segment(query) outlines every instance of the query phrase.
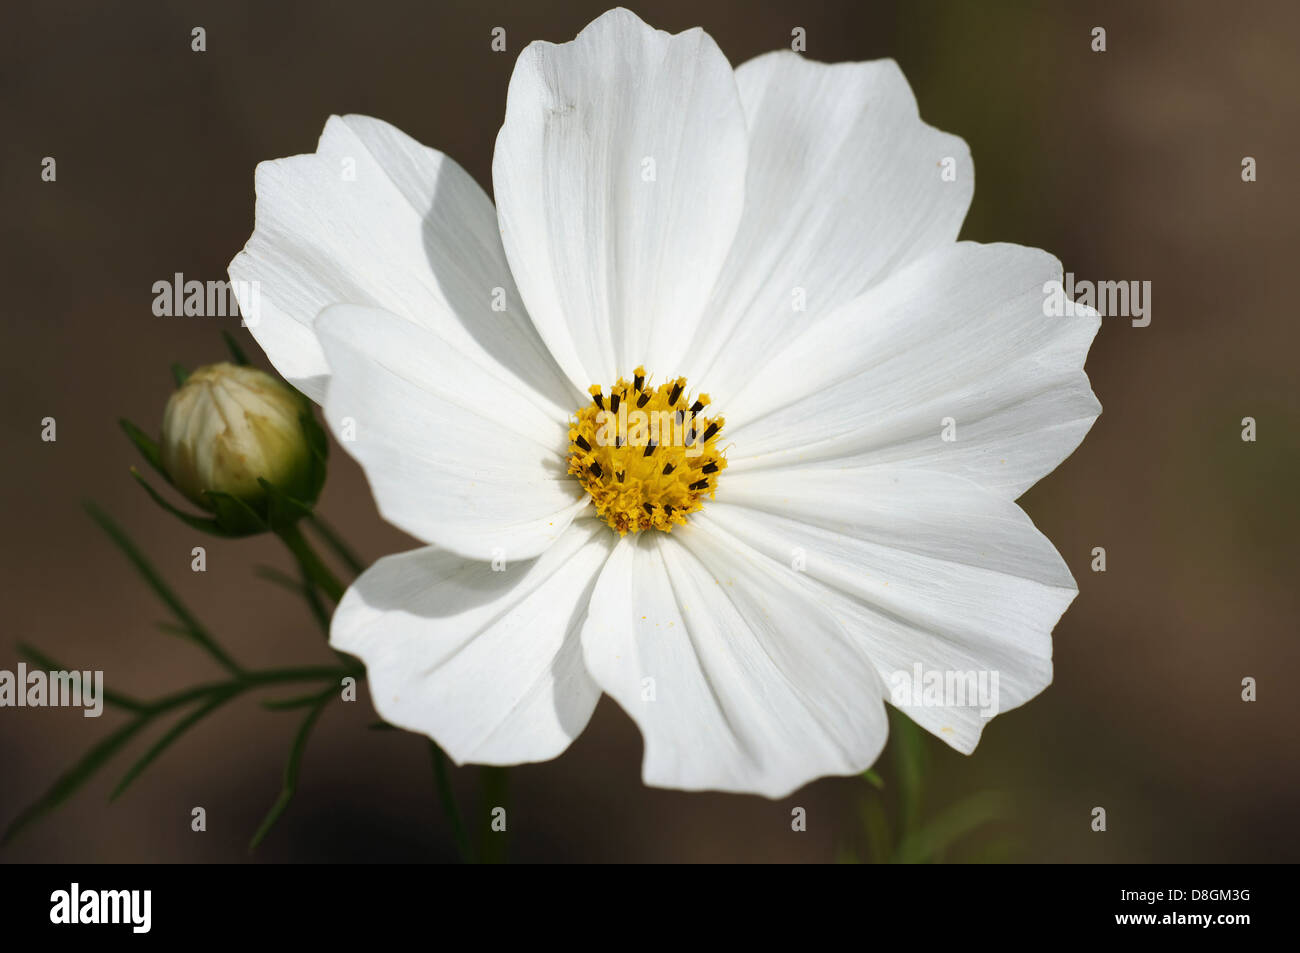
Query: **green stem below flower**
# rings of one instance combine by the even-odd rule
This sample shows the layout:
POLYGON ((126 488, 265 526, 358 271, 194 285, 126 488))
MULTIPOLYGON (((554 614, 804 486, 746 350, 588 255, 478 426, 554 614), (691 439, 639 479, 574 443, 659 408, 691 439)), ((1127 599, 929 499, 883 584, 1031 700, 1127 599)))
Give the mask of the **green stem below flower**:
POLYGON ((337 603, 343 595, 344 587, 319 557, 303 535, 296 522, 278 529, 276 533, 293 555, 307 578, 323 592, 332 602, 337 603))
POLYGON ((446 764, 446 756, 431 738, 428 743, 435 777, 435 782, 442 810, 451 827, 454 841, 462 863, 473 863, 474 859, 471 852, 469 840, 449 779, 446 764))
POLYGON ((506 862, 508 854, 509 777, 507 768, 502 766, 484 766, 481 770, 482 816, 480 820, 480 862, 487 864, 501 864, 506 862), (506 826, 498 830, 493 826, 497 819, 493 812, 499 808, 504 812, 500 819, 506 826))
POLYGON ((354 550, 350 547, 332 527, 313 511, 307 518, 317 533, 355 576, 364 572, 365 566, 354 550))

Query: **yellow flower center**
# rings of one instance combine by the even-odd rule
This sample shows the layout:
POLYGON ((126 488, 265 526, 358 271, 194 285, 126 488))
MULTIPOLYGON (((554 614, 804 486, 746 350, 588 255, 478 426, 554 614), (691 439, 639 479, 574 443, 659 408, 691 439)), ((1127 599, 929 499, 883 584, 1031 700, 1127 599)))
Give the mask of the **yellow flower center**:
POLYGON ((631 382, 621 378, 605 394, 599 385, 591 386, 592 404, 578 409, 569 430, 568 470, 590 494, 600 517, 621 535, 653 528, 670 532, 674 524, 685 524, 687 515, 702 509, 704 496, 714 497, 719 473, 728 465, 717 446, 724 419, 699 415, 710 403, 708 395, 688 396, 685 378, 675 378, 656 387, 647 385, 645 368, 638 367, 631 382))

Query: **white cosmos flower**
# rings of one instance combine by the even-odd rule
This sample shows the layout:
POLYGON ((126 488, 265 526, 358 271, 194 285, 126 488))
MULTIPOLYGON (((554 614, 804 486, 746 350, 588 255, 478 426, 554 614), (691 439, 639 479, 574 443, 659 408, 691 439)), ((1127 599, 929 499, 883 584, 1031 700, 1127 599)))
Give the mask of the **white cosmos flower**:
MULTIPOLYGON (((1077 593, 1068 567, 1013 500, 1072 453, 1101 410, 1082 368, 1098 318, 1043 316, 1044 284, 1061 278, 1060 262, 1038 249, 955 241, 973 192, 972 162, 964 141, 923 124, 908 84, 893 60, 827 65, 778 51, 733 68, 701 29, 669 36, 619 8, 600 17, 569 43, 528 45, 514 69, 492 168, 496 205, 453 160, 373 118, 330 118, 315 153, 258 165, 256 231, 230 267, 232 280, 260 282, 261 314, 253 333, 279 371, 324 406, 328 423, 364 468, 383 516, 429 546, 379 560, 348 590, 333 619, 331 644, 366 661, 376 709, 390 723, 431 736, 458 762, 505 764, 553 759, 583 730, 602 692, 610 694, 641 728, 646 784, 783 795, 820 776, 856 774, 872 764, 886 741, 890 676, 897 672, 998 672, 999 710, 1021 705, 1051 682, 1051 629, 1077 593), (704 390, 725 426, 694 459, 677 446, 577 446, 595 409, 589 388, 627 408, 641 399, 632 379, 644 367, 657 402, 680 376, 689 379, 677 407, 704 390), (700 490, 645 469, 659 459, 689 467, 720 459, 700 490), (648 528, 636 530, 634 503, 649 503, 648 528), (664 513, 671 500, 690 500, 690 515, 664 513), (619 467, 634 489, 611 487, 619 467), (942 440, 945 417, 958 439, 942 440)), ((975 704, 917 704, 907 714, 959 751, 973 751, 986 719, 975 704)))

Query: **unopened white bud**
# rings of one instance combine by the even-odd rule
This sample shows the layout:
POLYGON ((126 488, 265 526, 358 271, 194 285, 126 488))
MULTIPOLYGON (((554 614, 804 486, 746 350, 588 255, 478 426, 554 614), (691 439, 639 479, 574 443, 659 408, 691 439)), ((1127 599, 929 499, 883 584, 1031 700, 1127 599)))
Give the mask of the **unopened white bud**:
POLYGON ((265 500, 266 492, 258 481, 261 477, 290 495, 311 504, 315 491, 311 486, 312 457, 301 416, 310 411, 303 397, 284 383, 257 369, 221 362, 196 369, 170 397, 164 413, 161 448, 162 465, 176 487, 191 500, 212 510, 206 491, 230 494, 257 508, 265 500))

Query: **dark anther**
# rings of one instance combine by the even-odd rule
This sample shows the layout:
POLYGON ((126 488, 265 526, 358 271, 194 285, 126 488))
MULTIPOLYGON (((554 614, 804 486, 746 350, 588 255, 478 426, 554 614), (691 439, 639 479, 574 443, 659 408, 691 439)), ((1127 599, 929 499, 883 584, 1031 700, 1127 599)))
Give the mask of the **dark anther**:
POLYGON ((625 476, 625 472, 617 472, 616 475, 617 481, 623 484, 625 476))
POLYGON ((675 467, 672 463, 667 463, 662 471, 663 475, 668 475, 672 473, 675 467))
POLYGON ((714 462, 710 462, 703 467, 701 472, 708 474, 714 473, 718 471, 718 464, 714 462))
POLYGON ((650 399, 650 394, 647 392, 643 392, 639 397, 637 401, 637 407, 642 408, 650 399))
POLYGON ((615 440, 615 449, 621 448, 623 444, 623 439, 621 435, 616 435, 615 440))
POLYGON ((603 394, 599 393, 593 395, 593 400, 596 405, 599 409, 604 410, 603 394))
POLYGON ((592 462, 590 469, 593 474, 599 479, 602 475, 602 469, 598 462, 592 462))
POLYGON ((675 384, 673 389, 670 394, 669 401, 670 406, 675 405, 682 392, 682 386, 681 381, 675 384))
POLYGON ((664 508, 665 514, 670 516, 674 508, 669 504, 664 504, 664 508))
POLYGON ((647 503, 643 503, 643 509, 645 509, 648 514, 653 514, 653 508, 654 510, 653 504, 647 503))
POLYGON ((589 452, 592 450, 591 446, 583 436, 579 435, 574 442, 583 450, 589 452))
POLYGON ((618 412, 620 403, 620 396, 617 392, 611 393, 611 412, 616 413, 618 412))
POLYGON ((644 376, 640 375, 636 375, 634 378, 634 389, 638 391, 642 389, 644 382, 644 376))
POLYGON ((719 429, 719 426, 716 422, 709 425, 703 435, 703 441, 706 442, 717 433, 719 429))
POLYGON ((707 488, 710 482, 706 479, 691 483, 688 489, 697 490, 707 488))
POLYGON ((701 401, 697 400, 690 409, 691 413, 696 414, 700 412, 704 408, 705 404, 701 401))
POLYGON ((656 448, 656 446, 653 441, 647 442, 647 444, 643 453, 643 456, 647 457, 651 455, 656 448))

